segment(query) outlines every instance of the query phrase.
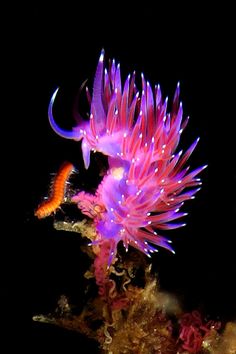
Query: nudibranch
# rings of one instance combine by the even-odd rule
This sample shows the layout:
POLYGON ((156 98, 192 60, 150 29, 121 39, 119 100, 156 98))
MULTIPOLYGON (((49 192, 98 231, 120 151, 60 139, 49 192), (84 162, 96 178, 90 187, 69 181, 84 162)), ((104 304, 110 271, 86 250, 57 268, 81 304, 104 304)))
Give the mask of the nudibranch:
POLYGON ((85 168, 89 168, 91 151, 97 151, 107 156, 109 167, 95 195, 80 192, 72 198, 83 212, 94 219, 98 235, 97 243, 110 240, 110 263, 114 256, 118 242, 122 241, 127 250, 130 245, 149 255, 157 250, 156 246, 160 246, 174 252, 168 240, 160 234, 164 230, 174 229, 186 225, 181 222, 171 222, 183 217, 187 214, 180 211, 185 201, 194 198, 195 193, 200 189, 201 181, 197 176, 207 166, 202 166, 190 171, 186 164, 198 142, 198 137, 185 152, 177 150, 181 135, 187 125, 189 118, 183 119, 183 106, 179 100, 180 92, 180 86, 178 82, 170 112, 168 112, 168 99, 163 99, 159 84, 153 88, 141 73, 142 90, 138 91, 135 81, 136 74, 129 75, 122 86, 120 67, 113 59, 108 68, 104 68, 104 51, 102 50, 96 70, 90 106, 89 119, 80 119, 77 125, 70 131, 65 131, 58 126, 53 116, 53 106, 58 90, 52 95, 48 111, 50 124, 54 131, 62 137, 82 141, 82 151, 85 168))

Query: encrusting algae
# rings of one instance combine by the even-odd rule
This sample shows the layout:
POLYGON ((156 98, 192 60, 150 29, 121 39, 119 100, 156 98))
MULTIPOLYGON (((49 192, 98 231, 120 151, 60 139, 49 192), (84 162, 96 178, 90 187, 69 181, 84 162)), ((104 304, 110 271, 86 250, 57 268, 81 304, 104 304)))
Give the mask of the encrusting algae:
MULTIPOLYGON (((56 310, 51 314, 34 316, 33 320, 59 326, 83 334, 87 337, 95 340, 99 343, 100 352, 106 354, 117 354, 121 353, 134 354, 185 354, 189 353, 236 354, 236 344, 236 323, 230 322, 222 329, 221 323, 216 321, 205 321, 197 310, 187 314, 183 312, 177 298, 171 294, 162 292, 158 285, 157 278, 151 271, 151 266, 145 256, 133 250, 118 256, 115 262, 107 269, 94 260, 100 260, 99 246, 95 245, 93 253, 90 246, 81 248, 93 258, 94 262, 84 276, 91 281, 96 277, 96 267, 98 267, 97 276, 98 293, 94 294, 79 314, 73 314, 74 305, 70 304, 66 296, 62 295, 58 301, 56 310), (139 274, 138 285, 137 284, 136 274, 139 274)), ((55 229, 79 233, 92 241, 95 237, 95 230, 91 223, 85 219, 80 222, 72 222, 54 221, 55 229)))

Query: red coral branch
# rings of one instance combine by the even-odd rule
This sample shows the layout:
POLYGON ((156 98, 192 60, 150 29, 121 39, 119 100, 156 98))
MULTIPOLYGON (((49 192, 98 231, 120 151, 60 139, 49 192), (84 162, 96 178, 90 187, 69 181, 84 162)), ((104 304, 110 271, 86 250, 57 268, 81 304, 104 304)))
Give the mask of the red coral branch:
POLYGON ((181 345, 181 349, 187 350, 188 352, 193 354, 198 353, 201 348, 203 340, 209 333, 212 328, 218 330, 222 324, 219 322, 215 322, 211 320, 206 322, 203 319, 201 315, 198 311, 192 311, 194 312, 184 314, 180 320, 180 331, 178 340, 182 341, 181 345))

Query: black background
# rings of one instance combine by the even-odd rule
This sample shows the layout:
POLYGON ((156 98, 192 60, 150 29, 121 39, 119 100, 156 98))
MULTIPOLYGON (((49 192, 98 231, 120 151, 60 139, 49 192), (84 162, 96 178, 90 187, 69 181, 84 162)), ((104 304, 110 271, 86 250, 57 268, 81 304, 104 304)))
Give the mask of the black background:
POLYGON ((12 318, 9 311, 22 313, 13 320, 14 328, 21 327, 21 321, 26 320, 29 328, 21 338, 26 342, 33 338, 31 349, 34 353, 48 347, 55 351, 65 347, 68 353, 77 352, 81 343, 87 343, 86 351, 93 350, 92 345, 76 334, 68 333, 52 327, 31 322, 32 314, 47 313, 53 309, 60 294, 67 294, 74 302, 83 300, 83 273, 88 265, 88 259, 80 251, 81 240, 75 235, 56 232, 52 227, 53 219, 38 221, 33 216, 34 209, 47 193, 51 173, 56 172, 63 161, 70 160, 79 170, 87 185, 96 186, 97 161, 93 159, 94 165, 85 174, 81 158, 80 143, 65 140, 57 136, 50 128, 47 117, 47 108, 51 95, 57 86, 62 87, 58 104, 58 121, 68 129, 74 124, 70 110, 76 90, 88 78, 88 85, 92 88, 92 81, 101 49, 105 49, 106 59, 114 57, 120 63, 123 81, 134 69, 139 75, 142 71, 151 84, 160 83, 164 95, 172 99, 177 82, 181 82, 181 95, 185 116, 190 115, 190 122, 182 137, 181 146, 186 149, 197 136, 201 137, 199 144, 191 159, 192 168, 208 163, 208 168, 201 174, 203 185, 195 200, 186 203, 184 210, 190 213, 186 218, 187 225, 184 229, 170 231, 168 235, 172 240, 176 252, 175 256, 163 250, 152 260, 157 271, 162 289, 178 294, 186 311, 199 308, 214 318, 218 317, 225 320, 236 319, 236 292, 235 287, 236 271, 233 220, 235 216, 234 195, 235 184, 234 161, 231 136, 235 111, 232 96, 235 78, 233 49, 234 45, 233 26, 230 15, 231 9, 214 6, 208 8, 195 5, 179 7, 162 6, 158 1, 155 6, 146 2, 129 8, 123 4, 116 3, 101 7, 90 4, 82 6, 57 5, 53 7, 34 4, 14 11, 11 36, 7 37, 9 58, 9 92, 11 100, 8 112, 10 131, 14 125, 13 153, 10 159, 11 171, 8 185, 13 197, 6 197, 9 202, 7 213, 10 218, 8 233, 3 233, 7 243, 7 257, 3 257, 7 284, 3 289, 4 300, 12 305, 4 307, 12 329, 12 318), (15 219, 20 216, 19 225, 15 219))

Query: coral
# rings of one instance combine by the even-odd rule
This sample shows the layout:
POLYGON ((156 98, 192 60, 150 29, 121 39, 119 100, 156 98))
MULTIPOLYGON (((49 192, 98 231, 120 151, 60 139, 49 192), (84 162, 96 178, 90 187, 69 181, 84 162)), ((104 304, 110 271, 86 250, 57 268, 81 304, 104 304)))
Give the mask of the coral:
POLYGON ((107 265, 109 263, 108 259, 110 255, 110 242, 104 242, 99 246, 99 250, 95 259, 94 264, 94 273, 96 281, 97 286, 98 284, 99 290, 99 295, 103 297, 106 296, 106 292, 110 290, 108 289, 109 277, 109 271, 107 265))
POLYGON ((236 352, 236 322, 228 322, 224 330, 222 337, 220 338, 218 348, 212 353, 215 354, 222 354, 220 353, 229 354, 235 354, 236 352))
MULTIPOLYGON (((117 354, 121 353, 134 354, 194 354, 235 354, 235 323, 228 323, 221 336, 219 332, 220 322, 205 320, 200 312, 196 311, 189 313, 184 313, 177 299, 174 295, 162 291, 158 284, 157 275, 151 273, 151 266, 143 253, 130 249, 128 253, 117 252, 114 263, 109 267, 105 266, 107 264, 106 259, 109 255, 109 244, 102 243, 102 245, 88 246, 83 246, 82 250, 88 254, 93 261, 90 268, 84 275, 91 287, 94 278, 97 285, 97 291, 92 293, 82 310, 75 312, 76 304, 70 304, 66 296, 62 295, 58 301, 56 310, 51 314, 34 316, 32 320, 56 325, 66 329, 78 332, 96 341, 99 345, 102 354, 117 354)), ((96 232, 90 221, 83 220, 82 222, 68 222, 54 221, 54 227, 58 230, 62 230, 79 233, 83 232, 91 241, 97 238, 96 232)))
POLYGON ((158 293, 156 285, 156 280, 152 280, 147 283, 144 289, 135 288, 130 285, 127 290, 127 297, 130 301, 128 308, 121 314, 115 316, 115 321, 108 327, 110 338, 110 340, 105 342, 103 346, 107 353, 111 352, 115 354, 122 353, 162 353, 175 353, 175 343, 172 337, 172 326, 170 321, 161 310, 161 305, 158 300, 158 293))
POLYGON ((218 330, 221 326, 221 322, 204 321, 201 315, 198 311, 194 311, 191 313, 186 313, 181 317, 180 322, 180 330, 179 339, 182 343, 181 348, 188 351, 190 353, 198 353, 202 346, 204 340, 209 334, 212 329, 218 330))
MULTIPOLYGON (((150 275, 150 266, 147 266, 145 275, 146 283, 144 288, 132 285, 132 281, 127 285, 127 278, 128 270, 124 268, 122 272, 119 273, 113 269, 113 273, 116 277, 123 278, 119 287, 115 281, 107 278, 107 283, 110 287, 109 291, 105 294, 99 290, 100 297, 95 297, 88 302, 85 307, 79 315, 73 315, 72 311, 67 299, 64 295, 59 299, 57 308, 54 314, 34 316, 33 320, 54 324, 64 328, 82 333, 89 337, 97 340, 100 344, 102 353, 143 353, 176 353, 175 339, 172 336, 172 325, 170 320, 163 309, 167 303, 166 296, 159 296, 159 292, 156 279, 150 275), (94 324, 100 321, 101 326, 96 330, 93 330, 94 324)), ((125 263, 130 266, 130 262, 125 263)), ((132 265, 137 267, 137 263, 132 265)))
POLYGON ((225 327, 223 332, 221 336, 213 329, 207 336, 204 340, 202 347, 206 349, 205 350, 211 354, 235 354, 236 352, 236 323, 234 322, 228 322, 225 327))

